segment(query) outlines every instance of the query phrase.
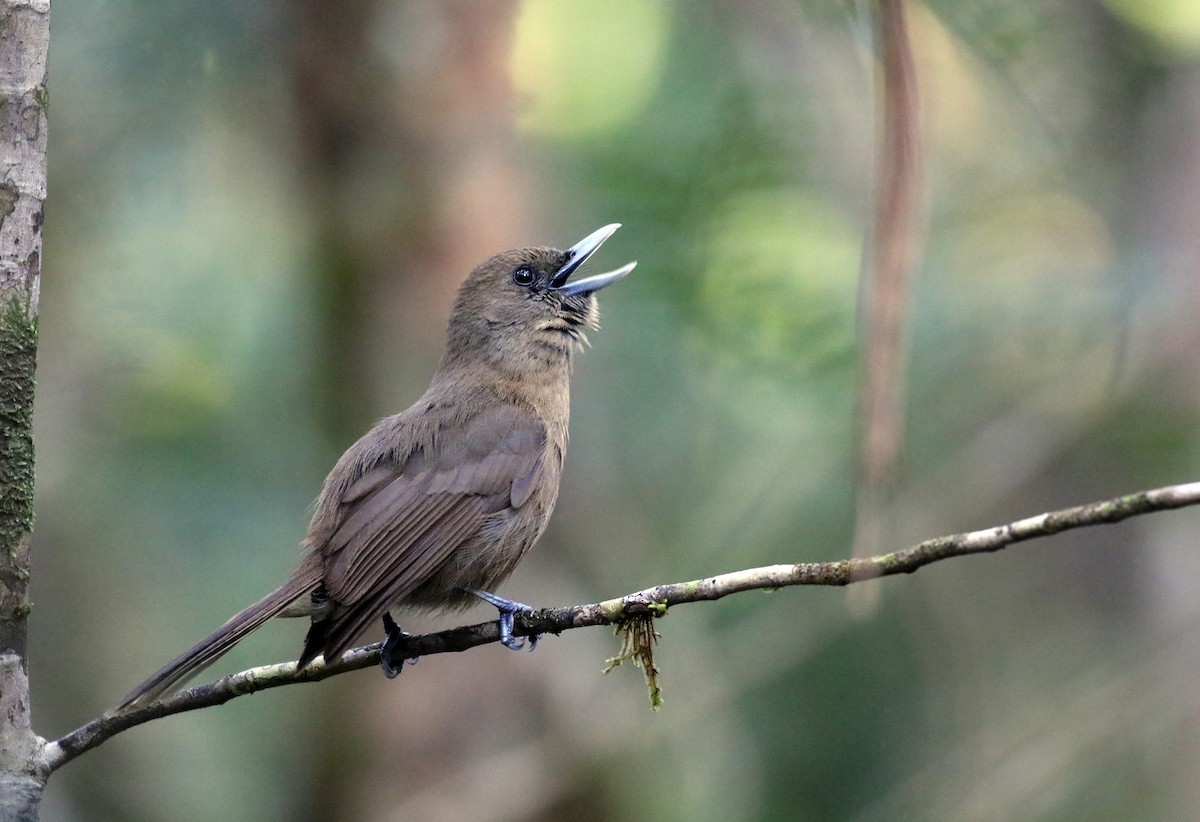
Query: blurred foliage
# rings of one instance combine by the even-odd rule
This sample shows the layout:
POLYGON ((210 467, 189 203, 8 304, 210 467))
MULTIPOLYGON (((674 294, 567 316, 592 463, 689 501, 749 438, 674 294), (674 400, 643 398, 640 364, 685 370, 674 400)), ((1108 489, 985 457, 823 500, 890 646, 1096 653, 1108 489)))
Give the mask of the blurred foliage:
MULTIPOLYGON (((640 260, 634 276, 603 295, 604 325, 576 366, 571 448, 555 522, 503 593, 537 604, 565 604, 758 564, 844 557, 852 538, 857 272, 871 213, 875 70, 864 4, 759 0, 713 3, 534 0, 484 26, 479 2, 355 1, 365 27, 361 47, 329 56, 361 68, 341 103, 351 112, 387 112, 339 142, 345 164, 315 172, 297 134, 315 100, 295 78, 301 15, 288 3, 108 0, 54 6, 50 165, 37 417, 39 476, 31 656, 36 728, 54 736, 102 711, 147 673, 284 577, 323 473, 348 443, 320 409, 343 406, 355 431, 416 397, 434 365, 451 288, 493 243, 567 245, 606 221, 624 222, 598 264, 640 260), (348 313, 328 300, 332 233, 353 232, 354 270, 368 296, 346 360, 329 356, 328 319, 348 313), (475 124, 472 106, 511 93, 511 130, 475 124), (483 47, 501 49, 510 80, 470 66, 483 47), (351 384, 362 396, 321 396, 329 386, 351 384)), ((795 589, 682 608, 658 622, 664 710, 651 715, 637 673, 598 674, 617 643, 599 630, 546 639, 534 656, 487 650, 427 660, 392 683, 366 673, 258 697, 131 731, 69 766, 50 781, 46 820, 351 819, 1172 819, 1196 817, 1197 514, 1180 512, 1057 538, 885 582, 879 611, 853 617, 843 592, 795 589)), ((892 546, 1152 485, 1195 479, 1200 467, 1196 193, 1200 188, 1200 60, 1194 2, 936 2, 911 7, 926 134, 927 236, 912 305, 906 464, 887 539, 892 546)), ((213 674, 296 655, 303 627, 270 626, 218 664, 213 674)))

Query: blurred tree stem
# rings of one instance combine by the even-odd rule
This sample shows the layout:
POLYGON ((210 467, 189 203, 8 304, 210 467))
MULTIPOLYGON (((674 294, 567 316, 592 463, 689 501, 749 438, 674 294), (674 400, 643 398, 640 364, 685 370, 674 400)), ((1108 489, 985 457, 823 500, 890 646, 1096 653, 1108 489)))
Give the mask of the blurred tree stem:
MULTIPOLYGON (((903 0, 881 0, 874 6, 881 66, 879 143, 876 170, 875 218, 862 268, 860 292, 861 351, 859 370, 859 435, 854 556, 866 556, 879 550, 885 530, 884 523, 902 452, 906 371, 904 343, 911 275, 918 255, 921 177, 918 84, 903 0)), ((859 612, 873 612, 877 597, 876 588, 864 587, 861 595, 850 600, 859 612)))
MULTIPOLYGON (((313 271, 320 324, 315 398, 322 424, 339 453, 388 402, 395 371, 394 351, 411 349, 432 335, 406 310, 422 287, 453 295, 462 274, 500 247, 528 217, 517 168, 508 157, 512 94, 506 68, 516 3, 481 0, 444 5, 413 3, 384 4, 371 0, 334 4, 313 0, 299 2, 292 54, 293 90, 300 137, 300 165, 312 227, 313 271), (414 31, 435 32, 433 43, 402 42, 391 53, 380 43, 391 42, 381 29, 400 39, 414 31), (363 200, 376 179, 388 179, 384 194, 363 200)), ((441 317, 431 327, 440 332, 441 317)))
POLYGON ((46 59, 48 48, 49 0, 1 0, 0 17, 0 160, 6 173, 0 184, 0 391, 0 565, 0 818, 7 820, 35 819, 48 770, 39 764, 44 742, 32 732, 26 655, 30 542, 33 523, 34 460, 32 426, 43 205, 46 191, 46 59))
MULTIPOLYGON (((1200 481, 1133 493, 1124 496, 1053 511, 985 529, 929 539, 905 549, 881 555, 829 562, 782 564, 748 569, 685 582, 659 585, 621 597, 591 604, 538 610, 517 616, 516 635, 558 634, 576 628, 623 623, 632 619, 663 616, 672 605, 716 600, 735 593, 803 585, 842 586, 913 571, 944 559, 1001 550, 1013 544, 1088 526, 1116 523, 1134 516, 1200 504, 1200 481)), ((320 680, 379 664, 381 642, 349 651, 334 664, 315 663, 300 671, 292 662, 254 668, 162 698, 136 710, 100 717, 45 746, 42 767, 50 772, 126 729, 167 716, 222 704, 237 697, 272 688, 320 680)), ((396 663, 408 658, 459 651, 499 641, 498 622, 487 622, 432 634, 412 636, 394 653, 396 663)))

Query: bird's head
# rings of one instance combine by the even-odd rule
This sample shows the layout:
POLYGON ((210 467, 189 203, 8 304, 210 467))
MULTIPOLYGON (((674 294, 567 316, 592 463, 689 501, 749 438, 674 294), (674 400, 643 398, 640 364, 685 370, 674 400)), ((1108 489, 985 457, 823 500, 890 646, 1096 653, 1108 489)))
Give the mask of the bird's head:
POLYGON ((625 277, 636 265, 635 261, 612 271, 581 278, 571 278, 620 224, 611 224, 596 231, 568 249, 526 248, 501 253, 478 266, 461 286, 450 320, 447 361, 487 362, 509 371, 568 362, 573 346, 585 342, 584 331, 596 326, 597 312, 595 292, 625 277))

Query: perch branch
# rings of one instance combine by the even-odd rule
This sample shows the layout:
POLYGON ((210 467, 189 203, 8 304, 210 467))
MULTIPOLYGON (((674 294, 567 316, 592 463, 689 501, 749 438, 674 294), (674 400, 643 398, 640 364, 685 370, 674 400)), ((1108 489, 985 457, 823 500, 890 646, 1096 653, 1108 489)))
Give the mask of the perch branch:
MULTIPOLYGON (((1200 481, 1155 489, 1045 513, 986 529, 930 539, 899 551, 875 556, 823 562, 772 565, 733 572, 687 582, 659 585, 621 597, 591 604, 538 610, 517 616, 516 635, 555 634, 576 628, 617 623, 634 616, 663 614, 669 606, 693 602, 715 600, 737 592, 803 585, 842 586, 865 580, 913 571, 946 558, 996 551, 1019 542, 1087 526, 1116 523, 1132 516, 1200 504, 1200 481)), ((298 672, 293 662, 248 669, 168 696, 135 710, 101 716, 43 747, 41 764, 49 773, 122 731, 155 719, 192 710, 219 705, 237 697, 280 686, 316 681, 378 664, 381 644, 377 643, 349 651, 333 664, 317 662, 298 672)), ((395 655, 398 659, 459 651, 499 641, 498 625, 494 621, 409 638, 395 655)))

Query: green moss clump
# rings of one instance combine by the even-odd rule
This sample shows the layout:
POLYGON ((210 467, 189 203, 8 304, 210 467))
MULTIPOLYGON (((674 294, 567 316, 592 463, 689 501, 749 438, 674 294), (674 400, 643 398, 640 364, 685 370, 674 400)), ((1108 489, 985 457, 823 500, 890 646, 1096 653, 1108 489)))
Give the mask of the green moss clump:
POLYGON ((22 540, 31 532, 33 525, 34 470, 34 447, 32 433, 33 402, 36 361, 37 323, 28 313, 28 300, 15 295, 9 295, 0 309, 0 547, 8 557, 15 558, 22 540))

